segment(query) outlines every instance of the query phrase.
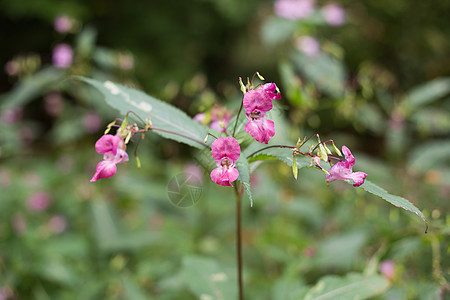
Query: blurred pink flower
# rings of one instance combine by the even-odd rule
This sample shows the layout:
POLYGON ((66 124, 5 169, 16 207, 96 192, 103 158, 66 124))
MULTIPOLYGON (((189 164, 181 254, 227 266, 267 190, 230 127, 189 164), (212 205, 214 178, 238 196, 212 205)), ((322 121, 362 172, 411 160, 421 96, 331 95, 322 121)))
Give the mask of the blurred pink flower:
POLYGON ((25 218, 22 214, 18 213, 14 215, 12 223, 13 228, 16 233, 21 234, 26 231, 26 222, 25 218))
POLYGON ((357 187, 363 184, 367 174, 363 172, 352 172, 352 168, 355 163, 355 159, 349 149, 344 145, 341 150, 345 157, 345 161, 340 161, 332 166, 328 172, 326 176, 326 182, 329 182, 342 179, 350 179, 354 181, 353 186, 357 187))
POLYGON ((66 15, 58 15, 54 20, 54 28, 57 32, 64 33, 68 32, 72 27, 72 22, 70 18, 66 15))
POLYGON ((51 217, 47 224, 48 228, 51 232, 55 234, 59 234, 63 232, 66 228, 67 226, 67 222, 66 218, 60 215, 55 215, 51 217))
POLYGON ((4 69, 7 75, 11 76, 15 76, 19 73, 20 69, 20 63, 14 60, 10 60, 12 61, 8 61, 5 65, 5 67, 4 69))
POLYGON ((316 38, 309 36, 302 36, 297 39, 296 44, 297 48, 306 55, 310 57, 314 57, 318 55, 320 52, 320 45, 316 38))
POLYGON ((224 107, 220 105, 216 105, 216 106, 212 108, 210 112, 211 120, 210 128, 213 130, 221 132, 226 132, 226 129, 230 120, 232 116, 230 111, 224 107))
POLYGON ((50 196, 48 193, 44 192, 36 192, 29 197, 27 204, 29 210, 35 212, 40 212, 46 210, 50 204, 50 196))
POLYGON ((310 16, 314 11, 315 0, 277 0, 275 3, 274 10, 277 15, 284 18, 295 20, 306 18, 310 16))
POLYGON ((92 111, 86 114, 83 119, 83 126, 87 133, 95 133, 100 129, 102 122, 101 118, 96 112, 92 111))
POLYGON ((396 274, 396 269, 394 261, 390 259, 389 259, 382 262, 379 267, 382 274, 387 280, 392 281, 396 274))
POLYGON ((204 113, 200 113, 196 115, 193 118, 195 121, 203 124, 206 119, 206 114, 204 113))
POLYGON ((9 172, 5 167, 4 169, 0 169, 0 186, 4 188, 6 188, 10 186, 11 182, 11 177, 9 172))
POLYGON ((1 121, 7 125, 11 125, 18 122, 19 121, 23 118, 23 109, 20 107, 12 107, 14 108, 5 109, 5 110, 1 112, 0 119, 1 121))
POLYGON ((232 186, 231 183, 237 179, 239 175, 238 169, 235 169, 237 159, 240 157, 240 148, 239 144, 235 138, 229 136, 225 138, 221 136, 212 143, 212 155, 216 162, 217 168, 213 169, 210 175, 211 179, 216 183, 223 186, 232 186))
POLYGON ((69 45, 65 44, 59 44, 54 48, 53 53, 53 65, 58 68, 68 68, 72 64, 73 56, 73 51, 71 47, 69 45))
POLYGON ((134 68, 134 57, 130 54, 120 54, 118 57, 118 67, 122 70, 126 70, 124 71, 130 70, 134 68))
POLYGON ((49 93, 44 96, 45 102, 45 109, 46 111, 49 115, 54 117, 59 115, 62 111, 64 107, 64 103, 61 94, 57 92, 51 92, 53 93, 49 93))
POLYGON ((188 182, 191 183, 195 184, 199 184, 203 182, 203 172, 201 168, 197 165, 192 163, 188 163, 190 164, 186 164, 184 168, 184 173, 186 177, 188 182))
POLYGON ((13 298, 14 294, 12 290, 7 286, 2 286, 4 287, 0 287, 0 300, 14 299, 13 298))
POLYGON ((338 4, 334 3, 330 3, 322 8, 322 13, 327 23, 332 26, 339 26, 343 24, 345 20, 345 10, 338 4))

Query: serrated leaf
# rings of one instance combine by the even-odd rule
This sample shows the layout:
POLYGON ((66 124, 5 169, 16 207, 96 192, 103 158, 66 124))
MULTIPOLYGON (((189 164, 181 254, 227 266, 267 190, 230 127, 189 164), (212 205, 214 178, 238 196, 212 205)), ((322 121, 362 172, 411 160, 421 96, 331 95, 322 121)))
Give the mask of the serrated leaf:
POLYGON ((238 178, 239 182, 241 182, 249 198, 252 207, 253 205, 253 201, 251 189, 250 176, 250 170, 248 161, 245 154, 243 153, 242 152, 239 158, 236 163, 236 167, 239 172, 239 176, 238 178))
POLYGON ((412 212, 419 216, 426 224, 428 230, 427 221, 423 213, 410 202, 406 199, 399 196, 392 195, 382 188, 367 180, 359 187, 368 192, 380 197, 393 205, 404 209, 412 212))
POLYGON ((319 281, 305 296, 304 300, 351 300, 356 299, 360 300, 369 298, 382 293, 387 289, 389 285, 388 281, 381 276, 375 275, 365 276, 361 274, 352 273, 345 276, 346 277, 331 276, 327 276, 319 280, 319 281))
MULTIPOLYGON (((293 159, 292 150, 288 148, 270 148, 268 149, 263 151, 257 154, 259 155, 263 154, 270 157, 274 157, 279 160, 280 160, 286 164, 291 167, 293 166, 293 159)), ((311 166, 311 160, 305 157, 296 155, 297 166, 299 170, 300 169, 311 166)))
POLYGON ((157 130, 151 130, 160 136, 184 143, 197 148, 203 149, 209 147, 203 141, 207 133, 206 127, 196 122, 182 111, 171 105, 146 94, 138 90, 126 87, 122 85, 114 83, 110 81, 103 82, 82 77, 75 77, 78 79, 91 85, 98 90, 105 96, 105 100, 109 105, 118 110, 121 114, 125 115, 128 111, 133 111, 143 120, 150 118, 153 126, 159 128, 184 135, 185 137, 157 130))
POLYGON ((209 258, 190 256, 183 258, 181 275, 188 287, 199 299, 218 300, 236 299, 237 293, 234 279, 229 276, 215 261, 209 258))

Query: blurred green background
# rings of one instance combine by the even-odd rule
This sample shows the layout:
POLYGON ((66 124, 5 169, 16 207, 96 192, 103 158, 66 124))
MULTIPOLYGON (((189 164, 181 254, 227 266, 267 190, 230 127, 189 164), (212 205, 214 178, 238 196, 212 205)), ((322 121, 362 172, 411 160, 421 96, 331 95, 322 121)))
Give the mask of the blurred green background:
POLYGON ((200 155, 188 147, 148 134, 138 150, 143 168, 138 169, 132 155, 135 146, 129 147, 130 162, 113 177, 93 184, 90 179, 100 158, 93 146, 109 122, 120 116, 107 106, 96 91, 70 78, 72 74, 119 82, 137 88, 178 107, 193 116, 219 104, 236 111, 242 98, 237 80, 259 72, 270 82, 276 82, 282 94, 276 135, 295 143, 297 138, 320 132, 323 141, 332 137, 338 146, 347 145, 356 157, 355 169, 367 172, 371 181, 408 199, 426 214, 430 227, 426 235, 424 223, 414 215, 338 181, 326 186, 323 174, 313 169, 302 169, 296 182, 289 167, 279 162, 267 162, 252 173, 254 206, 244 199, 243 212, 244 282, 247 299, 298 299, 325 275, 343 276, 352 272, 381 274, 389 283, 389 288, 372 299, 445 299, 449 296, 450 120, 450 2, 445 0, 427 1, 387 0, 335 1, 345 12, 345 22, 336 24, 326 18, 325 9, 330 2, 316 1, 310 14, 295 21, 276 13, 274 1, 203 0, 183 1, 100 1, 1 0, 0 5, 0 66, 0 206, 0 299, 201 299, 201 269, 219 270, 217 282, 235 286, 234 198, 230 191, 209 181, 209 169, 203 167, 200 155), (186 208, 175 207, 168 199, 168 184, 176 175, 197 172, 201 196, 197 204, 186 208), (68 45, 65 53, 54 54, 60 44, 68 45), (63 17, 63 22, 56 24, 54 19, 63 17))

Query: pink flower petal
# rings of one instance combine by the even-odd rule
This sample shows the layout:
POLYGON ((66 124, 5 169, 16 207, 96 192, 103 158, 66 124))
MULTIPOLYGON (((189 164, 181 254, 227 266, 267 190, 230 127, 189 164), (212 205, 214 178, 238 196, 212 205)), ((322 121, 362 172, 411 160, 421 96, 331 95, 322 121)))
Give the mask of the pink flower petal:
POLYGON ((90 182, 95 182, 100 179, 109 178, 113 176, 116 173, 117 169, 116 164, 112 161, 102 161, 97 164, 96 171, 90 182))
POLYGON ((257 110, 265 112, 270 111, 273 107, 272 100, 269 95, 270 94, 266 93, 264 89, 258 89, 256 90, 251 90, 247 92, 244 96, 243 101, 243 106, 246 112, 247 113, 251 113, 253 111, 257 110))
POLYGON ((96 143, 95 146, 96 150, 99 154, 103 154, 111 152, 114 156, 117 154, 118 145, 119 145, 121 139, 117 136, 112 135, 110 134, 105 134, 107 135, 103 135, 96 143))
POLYGON ((250 133, 251 136, 256 140, 261 143, 266 143, 267 145, 271 137, 273 137, 275 133, 274 122, 270 120, 266 119, 259 119, 257 120, 251 120, 246 124, 244 128, 245 132, 250 133))
POLYGON ((239 172, 233 167, 232 167, 228 169, 225 167, 219 167, 211 171, 210 175, 212 180, 213 181, 218 184, 224 186, 232 186, 231 183, 237 179, 239 175, 239 172))
POLYGON ((266 83, 259 88, 262 89, 268 94, 271 99, 281 99, 281 94, 277 92, 277 88, 275 83, 266 83))
POLYGON ((240 154, 240 148, 239 144, 235 138, 231 137, 230 136, 225 138, 221 136, 212 143, 212 155, 215 160, 220 160, 225 157, 227 157, 232 160, 235 161, 239 158, 240 154))

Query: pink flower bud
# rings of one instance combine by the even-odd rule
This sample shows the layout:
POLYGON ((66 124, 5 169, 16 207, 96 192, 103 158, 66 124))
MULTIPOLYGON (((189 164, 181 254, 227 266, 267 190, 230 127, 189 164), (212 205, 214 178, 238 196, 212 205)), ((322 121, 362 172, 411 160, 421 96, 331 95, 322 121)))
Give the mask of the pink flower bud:
POLYGON ((65 44, 59 44, 54 48, 53 53, 53 65, 57 68, 67 68, 71 66, 73 58, 73 51, 71 47, 69 45, 65 44))

